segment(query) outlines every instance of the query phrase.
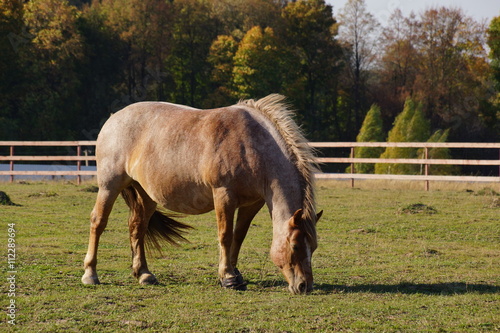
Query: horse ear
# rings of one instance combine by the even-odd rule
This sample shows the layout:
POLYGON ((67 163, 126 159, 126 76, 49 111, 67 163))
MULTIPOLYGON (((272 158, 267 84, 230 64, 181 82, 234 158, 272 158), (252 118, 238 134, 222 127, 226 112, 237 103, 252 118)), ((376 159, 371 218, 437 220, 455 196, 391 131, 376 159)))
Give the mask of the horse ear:
POLYGON ((318 222, 321 217, 323 213, 323 210, 322 210, 317 214, 316 219, 316 224, 318 222))
POLYGON ((291 228, 294 229, 299 228, 300 223, 301 223, 303 211, 303 209, 298 209, 294 214, 292 218, 290 219, 289 223, 291 228))

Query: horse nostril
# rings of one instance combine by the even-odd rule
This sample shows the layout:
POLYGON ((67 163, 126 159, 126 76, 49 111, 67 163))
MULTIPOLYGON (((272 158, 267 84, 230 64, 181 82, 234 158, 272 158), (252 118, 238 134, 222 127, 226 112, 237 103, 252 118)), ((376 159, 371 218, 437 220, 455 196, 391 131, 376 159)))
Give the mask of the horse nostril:
POLYGON ((307 284, 305 282, 301 282, 298 286, 298 289, 300 293, 306 293, 307 289, 307 284))

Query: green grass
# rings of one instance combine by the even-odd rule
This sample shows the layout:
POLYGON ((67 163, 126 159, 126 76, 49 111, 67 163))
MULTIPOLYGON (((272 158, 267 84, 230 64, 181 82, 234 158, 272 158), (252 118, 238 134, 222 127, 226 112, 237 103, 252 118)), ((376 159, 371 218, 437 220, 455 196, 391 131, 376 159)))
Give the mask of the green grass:
MULTIPOLYGON (((96 196, 90 184, 79 186, 68 183, 0 184, 0 190, 6 192, 17 206, 0 206, 1 228, 0 237, 5 259, 7 254, 8 223, 15 223, 17 252, 16 297, 17 314, 15 332, 117 332, 121 331, 178 332, 335 332, 487 332, 500 330, 500 205, 495 205, 499 197, 495 191, 442 190, 426 192, 417 190, 364 188, 351 189, 334 182, 320 182, 318 186, 318 207, 326 211, 318 225, 319 247, 313 257, 316 291, 306 296, 289 295, 282 275, 269 259, 271 224, 267 210, 260 212, 253 223, 243 247, 239 267, 249 284, 247 292, 223 290, 217 284, 217 254, 216 225, 213 213, 185 218, 195 229, 188 236, 190 243, 165 249, 163 257, 149 257, 149 265, 162 284, 154 286, 140 286, 131 275, 127 220, 128 212, 122 200, 118 199, 100 245, 98 270, 102 286, 83 286, 80 281, 88 237, 88 217, 96 196), (407 214, 403 210, 418 204, 433 208, 432 213, 417 210, 407 214)), ((7 279, 2 278, 4 287, 0 300, 3 310, 9 303, 7 279)), ((4 310, 0 329, 14 330, 9 324, 4 310)), ((9 269, 4 259, 1 268, 4 277, 9 269)))

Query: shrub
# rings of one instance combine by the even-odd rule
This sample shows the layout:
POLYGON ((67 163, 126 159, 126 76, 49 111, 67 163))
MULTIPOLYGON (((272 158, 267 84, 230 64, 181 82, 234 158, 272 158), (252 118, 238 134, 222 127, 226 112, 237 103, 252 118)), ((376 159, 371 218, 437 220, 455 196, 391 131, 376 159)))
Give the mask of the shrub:
MULTIPOLYGON (((412 99, 408 98, 405 103, 403 112, 396 117, 393 127, 389 133, 387 142, 423 142, 427 141, 430 135, 430 123, 424 116, 421 103, 416 104, 412 99)), ((375 165, 375 173, 382 174, 416 174, 420 173, 420 165, 402 164, 385 164, 379 163, 375 165)), ((388 147, 380 157, 383 158, 420 158, 418 148, 410 148, 388 147)))
MULTIPOLYGON (((382 115, 379 106, 374 104, 367 113, 359 133, 355 140, 358 142, 383 142, 385 139, 385 135, 383 129, 382 115)), ((383 153, 384 149, 380 147, 357 147, 355 150, 355 157, 364 158, 378 158, 383 153)), ((375 164, 361 163, 355 163, 355 173, 374 173, 375 168, 375 164)), ((350 173, 350 165, 346 170, 346 172, 350 173)))

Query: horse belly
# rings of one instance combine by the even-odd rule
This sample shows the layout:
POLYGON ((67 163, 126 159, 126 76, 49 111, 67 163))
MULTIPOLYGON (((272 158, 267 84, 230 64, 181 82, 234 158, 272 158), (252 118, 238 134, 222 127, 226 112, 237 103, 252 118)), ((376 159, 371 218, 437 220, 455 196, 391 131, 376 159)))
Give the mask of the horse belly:
POLYGON ((162 188, 161 193, 156 193, 152 196, 155 201, 168 210, 185 214, 201 214, 206 213, 214 209, 212 190, 209 187, 192 184, 184 184, 181 186, 172 186, 172 185, 162 188))

